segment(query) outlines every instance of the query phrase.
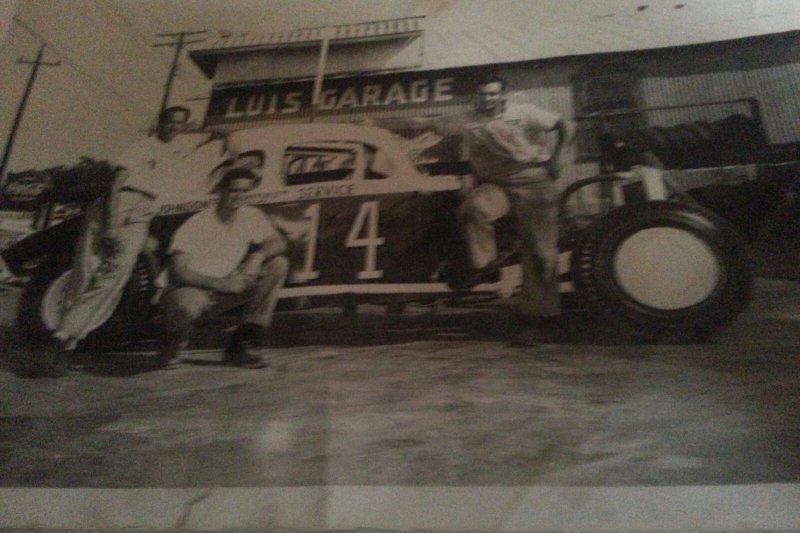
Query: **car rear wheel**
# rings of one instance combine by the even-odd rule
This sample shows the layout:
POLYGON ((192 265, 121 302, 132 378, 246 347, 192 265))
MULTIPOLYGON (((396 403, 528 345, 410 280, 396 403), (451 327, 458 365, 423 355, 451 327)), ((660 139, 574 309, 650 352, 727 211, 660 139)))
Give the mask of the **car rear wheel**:
MULTIPOLYGON (((49 339, 61 320, 64 299, 71 272, 68 257, 60 260, 50 261, 40 266, 33 274, 26 286, 21 297, 17 317, 18 331, 29 346, 33 347, 49 339)), ((131 338, 149 317, 154 287, 149 265, 144 258, 140 256, 124 289, 119 302, 110 318, 97 324, 92 324, 93 330, 80 345, 92 349, 104 349, 131 338)), ((46 367, 48 361, 42 362, 46 367)), ((33 349, 35 353, 42 351, 33 349)))
POLYGON ((582 303, 605 321, 649 338, 669 332, 685 333, 686 338, 701 336, 729 322, 743 310, 750 296, 751 277, 745 252, 736 235, 721 219, 701 208, 691 205, 662 201, 626 205, 612 211, 586 230, 572 255, 572 267, 577 291, 582 303))

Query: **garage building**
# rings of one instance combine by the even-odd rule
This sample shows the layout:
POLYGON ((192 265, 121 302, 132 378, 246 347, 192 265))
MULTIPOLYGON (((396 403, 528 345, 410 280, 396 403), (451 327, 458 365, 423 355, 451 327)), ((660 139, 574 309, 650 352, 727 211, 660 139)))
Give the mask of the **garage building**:
MULTIPOLYGON (((669 169, 736 166, 734 180, 755 176, 748 164, 799 159, 800 115, 800 31, 795 30, 685 45, 686 35, 669 36, 663 29, 651 42, 675 45, 644 49, 621 30, 595 47, 603 52, 594 52, 591 38, 583 44, 530 33, 529 42, 511 32, 499 35, 493 44, 487 38, 470 40, 464 35, 442 39, 441 18, 414 17, 401 19, 288 31, 222 37, 209 48, 192 51, 190 57, 213 83, 204 124, 229 129, 276 123, 318 121, 349 122, 398 116, 430 116, 467 109, 477 80, 491 73, 508 79, 511 101, 534 103, 578 122, 577 140, 564 155, 563 184, 600 172, 597 133, 608 128, 617 132, 636 130, 648 147, 662 158, 669 169), (318 87, 317 107, 313 107, 316 75, 324 71, 324 80, 318 87), (485 50, 470 53, 475 45, 485 50)), ((458 139, 445 139, 431 155, 442 162, 463 159, 464 148, 458 139)), ((702 184, 710 178, 684 172, 677 177, 688 187, 702 184)), ((697 40, 713 38, 712 33, 697 40)))

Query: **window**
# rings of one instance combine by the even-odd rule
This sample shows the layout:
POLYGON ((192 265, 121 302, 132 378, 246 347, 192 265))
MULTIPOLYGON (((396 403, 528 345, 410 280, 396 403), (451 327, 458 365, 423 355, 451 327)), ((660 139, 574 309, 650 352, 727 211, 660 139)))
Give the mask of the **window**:
POLYGON ((339 181, 351 179, 355 176, 360 153, 359 146, 352 143, 324 142, 304 143, 289 146, 284 154, 283 161, 283 173, 286 185, 300 185, 331 181, 339 181))
POLYGON ((619 66, 607 65, 601 68, 594 67, 583 72, 576 77, 573 84, 576 118, 577 124, 576 143, 579 158, 593 160, 599 157, 598 138, 603 131, 612 131, 618 133, 626 132, 644 126, 644 116, 640 109, 640 85, 638 76, 632 71, 619 66))
POLYGON ((394 174, 394 163, 387 155, 385 150, 381 150, 374 146, 368 144, 364 145, 365 161, 365 179, 385 179, 394 174))

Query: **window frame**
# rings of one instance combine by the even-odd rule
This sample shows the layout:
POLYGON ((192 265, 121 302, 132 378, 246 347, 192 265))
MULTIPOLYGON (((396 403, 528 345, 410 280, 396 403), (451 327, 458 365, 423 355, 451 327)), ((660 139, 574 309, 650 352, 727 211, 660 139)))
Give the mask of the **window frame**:
POLYGON ((601 129, 608 128, 615 132, 622 133, 647 126, 646 114, 644 113, 640 72, 624 63, 604 63, 581 69, 571 80, 574 105, 574 119, 576 123, 575 141, 577 162, 598 162, 601 156, 597 141, 601 129), (626 94, 619 98, 621 105, 603 105, 595 100, 613 100, 616 94, 610 92, 599 96, 589 94, 591 83, 605 83, 612 87, 618 87, 621 80, 626 84, 626 94))
MULTIPOLYGON (((357 141, 340 141, 323 140, 319 141, 305 141, 289 144, 284 148, 281 161, 280 176, 284 187, 294 187, 333 183, 361 181, 364 176, 365 159, 364 154, 364 144, 357 141), (287 155, 293 150, 298 152, 307 151, 311 152, 316 151, 322 152, 326 151, 337 152, 352 151, 355 158, 353 162, 352 173, 342 178, 323 180, 311 180, 291 183, 286 160, 287 155)), ((303 174, 294 174, 298 176, 303 174)))

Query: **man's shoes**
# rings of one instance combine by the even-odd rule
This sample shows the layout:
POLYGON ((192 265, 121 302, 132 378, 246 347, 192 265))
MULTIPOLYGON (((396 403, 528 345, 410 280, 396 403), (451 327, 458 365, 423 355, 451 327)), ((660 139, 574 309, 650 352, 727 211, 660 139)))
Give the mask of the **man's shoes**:
POLYGON ((467 290, 483 283, 494 283, 500 281, 500 269, 505 266, 511 263, 518 253, 518 249, 514 248, 500 254, 492 261, 482 268, 470 268, 452 276, 447 283, 450 288, 456 290, 467 290))
POLYGON ((225 351, 224 362, 226 364, 243 368, 254 369, 266 367, 269 364, 263 359, 262 355, 263 349, 261 345, 265 332, 265 328, 253 323, 246 323, 235 330, 225 351))

